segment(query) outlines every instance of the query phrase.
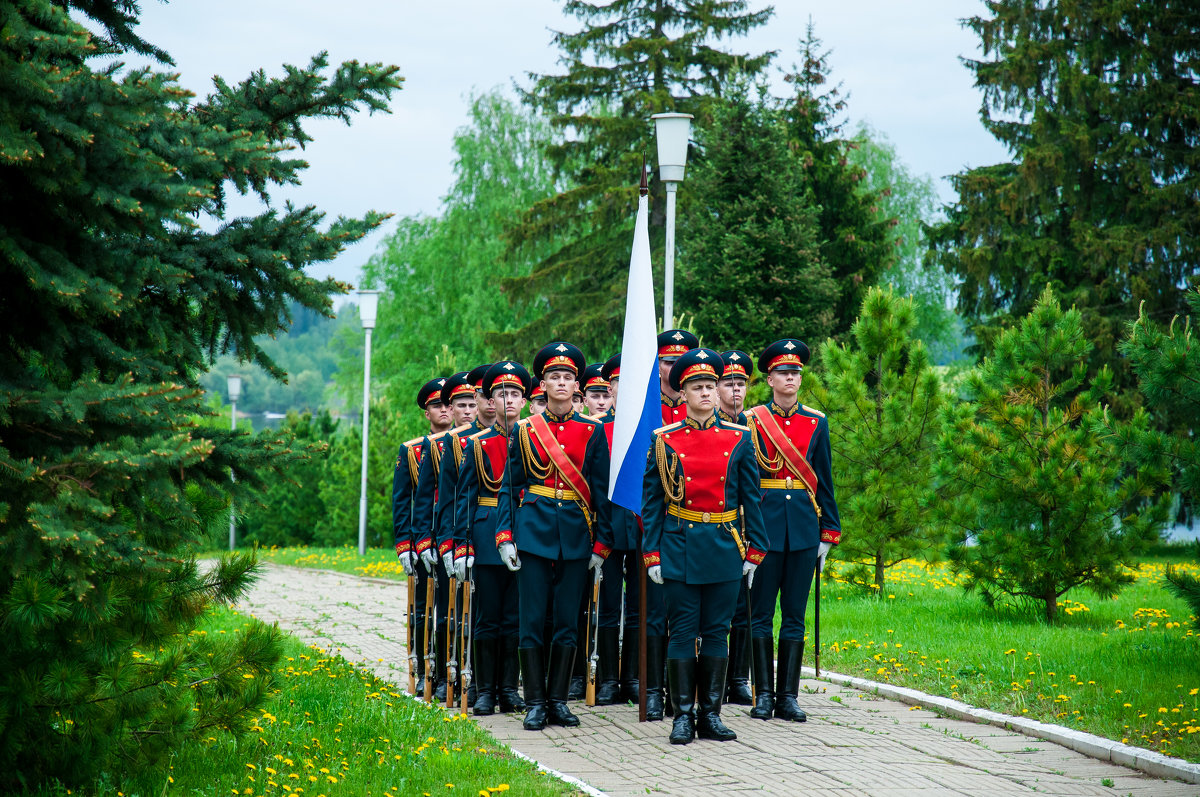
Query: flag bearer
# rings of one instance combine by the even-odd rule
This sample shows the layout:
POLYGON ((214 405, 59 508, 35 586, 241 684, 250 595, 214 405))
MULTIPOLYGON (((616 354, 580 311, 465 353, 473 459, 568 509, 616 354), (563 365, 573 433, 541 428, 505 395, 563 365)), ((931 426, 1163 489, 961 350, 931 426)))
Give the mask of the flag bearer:
POLYGON ((571 402, 586 361, 578 348, 568 343, 559 342, 546 345, 533 360, 533 377, 541 382, 548 398, 546 412, 520 421, 509 443, 509 459, 504 472, 496 536, 499 555, 509 569, 518 572, 520 657, 527 711, 523 727, 539 731, 548 723, 572 727, 580 723, 566 703, 572 664, 578 644, 577 616, 590 569, 599 568, 611 547, 607 494, 608 478, 608 453, 601 424, 574 411, 571 402), (554 631, 548 663, 543 650, 543 628, 548 606, 553 606, 554 631))

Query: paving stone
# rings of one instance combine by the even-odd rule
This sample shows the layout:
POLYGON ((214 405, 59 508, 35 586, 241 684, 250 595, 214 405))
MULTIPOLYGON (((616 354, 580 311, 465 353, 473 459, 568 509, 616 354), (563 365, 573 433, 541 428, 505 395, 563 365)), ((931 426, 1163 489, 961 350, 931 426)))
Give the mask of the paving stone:
MULTIPOLYGON (((904 703, 918 693, 884 685, 878 688, 901 699, 882 698, 869 681, 822 673, 868 689, 804 678, 797 700, 811 717, 805 724, 750 719, 747 707, 725 706, 721 715, 740 738, 725 744, 700 739, 687 746, 669 745, 670 722, 638 723, 636 706, 571 707, 581 720, 580 728, 527 732, 521 727, 522 715, 501 714, 475 719, 498 740, 549 768, 575 777, 611 795, 693 795, 697 794, 816 795, 823 797, 932 797, 936 795, 1134 795, 1138 797, 1200 797, 1200 786, 1162 778, 1092 758, 1049 741, 970 721, 982 712, 955 701, 939 701, 959 718, 947 717, 904 703), (1113 788, 1100 785, 1103 777, 1113 780, 1113 788)), ((408 661, 404 628, 406 591, 402 583, 269 565, 239 608, 324 650, 331 651, 391 682, 407 687, 408 661)), ((1014 718, 1018 728, 1041 737, 1057 735, 1070 744, 1126 765, 1138 762, 1160 776, 1176 771, 1166 757, 1035 722, 1014 718)))

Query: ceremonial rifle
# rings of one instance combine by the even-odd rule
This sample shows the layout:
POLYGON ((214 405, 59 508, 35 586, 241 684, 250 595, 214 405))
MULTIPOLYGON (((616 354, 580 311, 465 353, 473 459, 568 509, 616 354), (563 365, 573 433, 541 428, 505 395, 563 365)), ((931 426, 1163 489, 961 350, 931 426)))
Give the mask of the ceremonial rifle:
POLYGON ((415 603, 416 588, 414 575, 407 575, 406 579, 407 583, 407 641, 408 673, 408 690, 411 695, 417 695, 416 674, 418 661, 415 648, 415 626, 416 622, 415 603))
POLYGON ((427 574, 426 595, 426 607, 424 629, 425 655, 426 660, 425 681, 423 695, 425 702, 432 702, 436 679, 436 572, 427 574))
POLYGON ((469 688, 473 678, 472 655, 472 634, 473 630, 472 605, 472 597, 475 587, 473 577, 473 566, 467 569, 467 577, 463 585, 463 599, 462 622, 461 626, 463 639, 462 652, 463 659, 460 701, 460 709, 463 714, 467 714, 469 688))
POLYGON ((585 704, 589 706, 596 706, 596 691, 598 660, 598 603, 602 578, 601 568, 596 567, 592 595, 587 618, 587 622, 589 626, 588 641, 591 649, 588 659, 585 704))
POLYGON ((746 607, 747 631, 750 653, 750 672, 751 676, 750 680, 752 697, 756 698, 757 694, 757 685, 755 679, 754 648, 752 634, 751 589, 750 575, 744 578, 746 586, 746 607))
POLYGON ((647 691, 647 653, 646 649, 647 639, 647 570, 643 554, 640 536, 637 552, 638 560, 639 593, 638 666, 639 687, 638 692, 638 721, 643 722, 647 721, 646 695, 647 691))
POLYGON ((455 706, 454 693, 458 673, 457 660, 456 611, 457 580, 450 574, 448 580, 449 585, 446 627, 446 644, 447 652, 446 675, 447 679, 446 688, 446 707, 451 709, 455 706))
POLYGON ((815 676, 819 678, 820 674, 820 605, 821 571, 818 565, 815 574, 816 585, 815 594, 815 638, 814 642, 815 676))

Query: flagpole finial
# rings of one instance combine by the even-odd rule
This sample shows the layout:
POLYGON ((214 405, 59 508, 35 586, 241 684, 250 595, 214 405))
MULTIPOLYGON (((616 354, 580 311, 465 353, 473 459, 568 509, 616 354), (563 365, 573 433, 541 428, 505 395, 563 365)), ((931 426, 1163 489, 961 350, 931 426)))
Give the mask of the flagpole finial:
POLYGON ((648 186, 647 158, 645 149, 643 149, 643 159, 639 189, 639 196, 647 196, 649 191, 648 186))

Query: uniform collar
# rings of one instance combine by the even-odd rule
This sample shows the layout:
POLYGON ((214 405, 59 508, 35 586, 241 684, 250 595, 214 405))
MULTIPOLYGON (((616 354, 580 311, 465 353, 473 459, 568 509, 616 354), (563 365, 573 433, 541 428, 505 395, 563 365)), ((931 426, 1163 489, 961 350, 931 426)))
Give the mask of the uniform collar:
POLYGON ((690 416, 686 416, 683 420, 684 424, 690 428, 700 430, 712 428, 717 425, 717 417, 715 413, 703 421, 699 421, 693 420, 690 416))
POLYGON ((781 407, 772 400, 770 403, 770 409, 772 413, 781 417, 790 417, 794 415, 798 412, 801 405, 798 401, 793 405, 786 409, 781 407))
POLYGON ((561 416, 555 415, 548 407, 543 413, 547 421, 555 423, 563 423, 571 419, 575 414, 574 410, 568 411, 565 415, 561 416))
POLYGON ((473 423, 473 425, 477 431, 483 431, 487 429, 492 428, 491 426, 485 426, 478 417, 477 417, 473 423))
POLYGON ((674 398, 669 397, 664 393, 660 393, 661 401, 662 404, 669 407, 677 407, 684 403, 681 396, 674 398))
POLYGON ((494 431, 499 435, 503 437, 507 437, 507 432, 504 427, 499 420, 489 428, 494 431))
POLYGON ((719 407, 716 410, 716 415, 722 420, 731 423, 736 423, 738 419, 736 415, 729 414, 719 407))

